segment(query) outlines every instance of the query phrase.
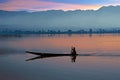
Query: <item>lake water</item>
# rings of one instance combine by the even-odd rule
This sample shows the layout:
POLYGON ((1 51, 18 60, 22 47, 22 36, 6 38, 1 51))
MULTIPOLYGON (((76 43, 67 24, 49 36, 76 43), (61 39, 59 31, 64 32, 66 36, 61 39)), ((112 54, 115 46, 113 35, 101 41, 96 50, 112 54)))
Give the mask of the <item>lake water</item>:
POLYGON ((0 36, 0 80, 120 80, 120 35, 118 34, 101 34, 86 35, 80 35, 75 34, 77 35, 8 35, 0 36), (63 53, 70 54, 71 49, 72 45, 76 47, 77 54, 88 54, 91 56, 76 56, 76 58, 75 62, 72 61, 73 57, 71 56, 54 57, 38 58, 33 60, 27 61, 25 61, 31 58, 37 57, 37 55, 29 54, 30 53, 25 53, 25 51, 44 52, 54 53, 56 54, 58 53, 65 54, 63 53))

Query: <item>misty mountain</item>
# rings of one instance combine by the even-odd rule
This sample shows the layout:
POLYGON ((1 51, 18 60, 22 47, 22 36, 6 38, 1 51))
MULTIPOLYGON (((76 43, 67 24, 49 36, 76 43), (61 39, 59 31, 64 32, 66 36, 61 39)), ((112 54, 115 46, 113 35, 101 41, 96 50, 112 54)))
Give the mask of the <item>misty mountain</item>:
POLYGON ((77 10, 71 11, 53 10, 43 11, 35 12, 17 11, 6 11, 0 10, 0 28, 19 29, 36 29, 34 30, 43 29, 73 29, 90 28, 109 28, 120 27, 120 6, 107 6, 109 7, 104 6, 97 10, 77 10))

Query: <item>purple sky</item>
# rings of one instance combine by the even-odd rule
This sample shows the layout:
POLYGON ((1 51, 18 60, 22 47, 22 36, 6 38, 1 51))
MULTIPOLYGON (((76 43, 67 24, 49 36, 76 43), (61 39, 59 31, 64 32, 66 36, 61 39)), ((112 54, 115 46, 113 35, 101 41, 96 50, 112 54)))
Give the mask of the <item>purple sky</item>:
POLYGON ((80 9, 84 10, 89 9, 93 9, 95 10, 101 7, 102 6, 114 5, 118 5, 120 4, 120 0, 0 0, 0 10, 16 11, 22 10, 29 11, 35 11, 50 10, 61 10, 59 9, 64 10, 71 10, 80 9))

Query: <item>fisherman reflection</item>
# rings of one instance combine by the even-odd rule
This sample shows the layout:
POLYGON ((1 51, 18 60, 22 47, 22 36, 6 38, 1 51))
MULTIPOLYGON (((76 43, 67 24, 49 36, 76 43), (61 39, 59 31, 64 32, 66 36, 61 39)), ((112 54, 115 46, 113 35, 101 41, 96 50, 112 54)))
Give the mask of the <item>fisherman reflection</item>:
POLYGON ((71 58, 71 62, 75 62, 76 60, 76 55, 72 55, 71 58))

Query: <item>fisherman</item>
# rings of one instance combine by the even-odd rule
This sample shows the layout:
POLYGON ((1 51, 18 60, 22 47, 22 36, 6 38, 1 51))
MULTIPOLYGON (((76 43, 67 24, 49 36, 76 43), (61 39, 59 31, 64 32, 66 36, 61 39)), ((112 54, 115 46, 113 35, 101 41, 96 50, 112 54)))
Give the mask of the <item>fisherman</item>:
POLYGON ((75 47, 72 47, 71 49, 71 53, 72 55, 76 55, 76 52, 75 47))

